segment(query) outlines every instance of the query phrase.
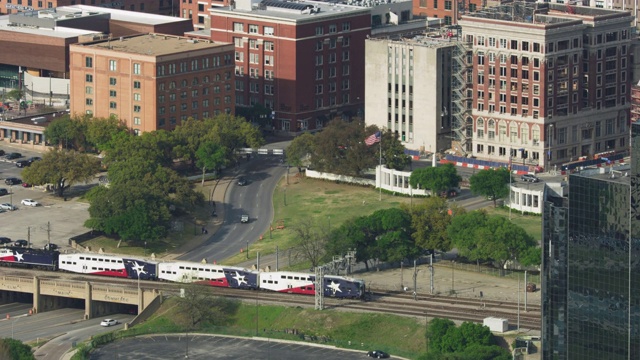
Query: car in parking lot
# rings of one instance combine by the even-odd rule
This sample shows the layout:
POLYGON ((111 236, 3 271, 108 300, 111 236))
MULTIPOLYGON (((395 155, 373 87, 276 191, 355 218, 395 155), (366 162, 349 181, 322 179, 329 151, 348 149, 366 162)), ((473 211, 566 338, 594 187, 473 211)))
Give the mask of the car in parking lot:
POLYGON ((390 355, 380 350, 372 350, 374 351, 369 351, 367 354, 368 357, 376 358, 380 359, 381 358, 389 358, 390 356, 390 355))
POLYGON ((6 237, 0 237, 0 244, 8 244, 12 242, 12 240, 10 238, 6 237))
POLYGON ((237 182, 238 186, 244 186, 248 183, 247 182, 246 178, 242 177, 240 177, 237 182))
POLYGON ((14 242, 14 246, 21 247, 27 247, 28 245, 28 241, 23 239, 19 239, 21 240, 17 240, 14 242))
POLYGON ((521 180, 527 182, 531 182, 536 183, 534 182, 539 182, 539 177, 538 179, 535 175, 529 174, 525 174, 521 176, 521 180))
POLYGON ((0 188, 0 196, 3 196, 9 194, 8 190, 5 188, 0 188))
POLYGON ((5 158, 9 160, 16 159, 22 157, 22 155, 21 153, 13 152, 6 155, 5 154, 5 158))
POLYGON ((1 149, 0 150, 0 156, 4 156, 5 155, 5 151, 1 149))
POLYGON ((35 207, 40 205, 41 204, 37 201, 32 199, 23 199, 21 202, 22 205, 35 207))
POLYGON ((19 178, 11 177, 6 179, 5 180, 5 184, 8 185, 16 185, 22 183, 22 182, 19 178))
POLYGON ((18 208, 14 205, 7 203, 4 203, 0 204, 0 209, 5 210, 7 210, 12 211, 17 209, 18 208))
POLYGON ((30 157, 30 158, 26 160, 30 163, 28 164, 32 164, 32 163, 43 159, 40 157, 30 157))
POLYGON ((119 324, 118 323, 118 321, 114 319, 105 319, 99 324, 102 326, 107 327, 111 326, 119 324))
POLYGON ((16 165, 16 167, 21 168, 30 166, 32 164, 27 160, 20 160, 15 163, 16 165))
POLYGON ((48 243, 44 245, 43 250, 49 250, 54 251, 59 249, 59 246, 53 243, 48 243))

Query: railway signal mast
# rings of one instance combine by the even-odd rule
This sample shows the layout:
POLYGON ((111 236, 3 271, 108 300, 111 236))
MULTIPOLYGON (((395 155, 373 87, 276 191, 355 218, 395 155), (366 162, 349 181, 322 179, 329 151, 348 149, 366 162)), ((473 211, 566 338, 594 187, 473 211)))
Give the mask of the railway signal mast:
POLYGON ((347 275, 351 273, 352 264, 355 264, 355 260, 356 250, 349 250, 345 256, 334 256, 332 262, 326 264, 320 265, 315 268, 315 310, 324 310, 324 277, 325 273, 333 275, 339 275, 340 270, 345 270, 347 275))

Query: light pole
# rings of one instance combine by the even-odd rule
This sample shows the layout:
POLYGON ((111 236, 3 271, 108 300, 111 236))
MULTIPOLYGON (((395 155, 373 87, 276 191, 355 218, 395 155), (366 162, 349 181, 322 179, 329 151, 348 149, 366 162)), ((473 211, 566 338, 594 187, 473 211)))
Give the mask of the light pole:
POLYGON ((147 243, 145 240, 144 245, 144 255, 146 258, 146 249, 147 243))
POLYGON ((547 154, 547 172, 550 172, 550 168, 552 157, 551 147, 552 135, 554 125, 553 124, 549 124, 547 128, 547 133, 548 131, 547 138, 547 149, 548 147, 547 154))
POLYGON ((284 189, 284 206, 287 206, 286 195, 286 186, 284 189))
POLYGON ((14 324, 20 319, 18 318, 12 321, 11 334, 11 338, 14 339, 14 324))
POLYGON ((452 283, 451 290, 452 296, 455 292, 454 283, 454 274, 455 264, 455 260, 452 260, 452 283))

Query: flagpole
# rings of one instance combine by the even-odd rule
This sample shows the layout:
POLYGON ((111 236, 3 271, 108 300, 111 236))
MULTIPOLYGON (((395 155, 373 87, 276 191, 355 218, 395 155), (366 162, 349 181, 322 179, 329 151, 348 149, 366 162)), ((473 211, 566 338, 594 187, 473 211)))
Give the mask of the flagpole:
POLYGON ((381 163, 382 157, 382 147, 381 149, 382 141, 382 131, 380 134, 380 140, 379 144, 380 146, 379 165, 380 178, 379 191, 379 201, 383 200, 382 199, 382 161, 381 163))

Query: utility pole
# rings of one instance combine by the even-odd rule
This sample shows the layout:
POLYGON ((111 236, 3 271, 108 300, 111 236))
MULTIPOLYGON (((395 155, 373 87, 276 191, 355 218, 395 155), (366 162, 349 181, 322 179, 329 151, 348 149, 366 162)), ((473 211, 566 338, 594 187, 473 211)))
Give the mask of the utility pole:
POLYGON ((47 227, 47 232, 48 244, 50 248, 50 242, 51 244, 50 238, 50 234, 51 230, 50 226, 50 222, 48 220, 47 227))
POLYGON ((524 282, 525 286, 524 299, 524 311, 527 312, 527 284, 528 274, 526 270, 525 269, 524 282))
POLYGON ((404 290, 403 275, 403 262, 402 259, 400 264, 401 266, 401 289, 404 290))
POLYGON ((27 237, 28 245, 29 249, 31 247, 30 234, 30 227, 28 227, 28 232, 27 237))
POLYGON ((434 276, 433 257, 433 253, 431 253, 430 256, 430 267, 429 265, 430 271, 430 294, 433 295, 434 291, 434 276))
POLYGON ((417 272, 418 274, 417 266, 417 262, 418 261, 414 260, 414 272, 413 276, 414 284, 414 292, 413 290, 414 301, 417 301, 417 272))
POLYGON ((279 268, 279 249, 277 245, 276 248, 276 271, 280 271, 278 270, 279 268))

